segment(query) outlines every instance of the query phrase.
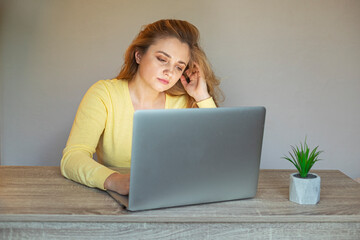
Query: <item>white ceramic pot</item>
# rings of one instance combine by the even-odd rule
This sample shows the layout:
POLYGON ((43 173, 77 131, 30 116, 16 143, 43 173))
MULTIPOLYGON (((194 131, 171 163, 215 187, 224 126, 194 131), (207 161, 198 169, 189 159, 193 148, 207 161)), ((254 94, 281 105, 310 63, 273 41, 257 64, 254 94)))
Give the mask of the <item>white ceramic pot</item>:
POLYGON ((320 176, 316 175, 318 174, 310 173, 308 174, 308 178, 301 178, 299 173, 294 173, 290 175, 289 198, 290 200, 299 204, 316 204, 319 202, 320 198, 320 185, 321 181, 320 176))

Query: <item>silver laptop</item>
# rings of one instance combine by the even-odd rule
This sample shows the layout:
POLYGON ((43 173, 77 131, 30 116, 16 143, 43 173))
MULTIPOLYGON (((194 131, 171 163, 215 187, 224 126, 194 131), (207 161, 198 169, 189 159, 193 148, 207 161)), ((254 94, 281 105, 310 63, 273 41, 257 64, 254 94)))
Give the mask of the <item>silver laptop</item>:
POLYGON ((265 116, 265 107, 235 107, 233 108, 199 109, 138 110, 134 115, 129 196, 123 196, 111 191, 108 191, 111 196, 130 211, 134 211, 206 203, 240 199, 251 198, 256 195, 258 180, 265 116))

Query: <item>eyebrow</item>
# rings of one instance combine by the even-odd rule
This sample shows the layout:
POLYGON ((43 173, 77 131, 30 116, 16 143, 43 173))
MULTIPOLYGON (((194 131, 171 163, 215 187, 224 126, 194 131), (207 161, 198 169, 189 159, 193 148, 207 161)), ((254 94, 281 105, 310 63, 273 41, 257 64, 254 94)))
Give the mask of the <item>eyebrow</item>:
MULTIPOLYGON (((168 58, 172 58, 168 53, 161 51, 157 51, 157 53, 161 53, 168 57, 168 58)), ((186 62, 180 61, 177 63, 184 64, 185 66, 188 64, 184 63, 186 62)))

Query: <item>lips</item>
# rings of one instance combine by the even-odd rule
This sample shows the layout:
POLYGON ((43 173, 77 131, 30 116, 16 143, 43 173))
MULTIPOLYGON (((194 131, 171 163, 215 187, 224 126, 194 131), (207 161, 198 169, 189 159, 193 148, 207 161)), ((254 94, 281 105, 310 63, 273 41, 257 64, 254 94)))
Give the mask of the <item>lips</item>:
POLYGON ((160 78, 157 79, 161 82, 161 83, 165 85, 169 84, 169 80, 164 79, 160 78))

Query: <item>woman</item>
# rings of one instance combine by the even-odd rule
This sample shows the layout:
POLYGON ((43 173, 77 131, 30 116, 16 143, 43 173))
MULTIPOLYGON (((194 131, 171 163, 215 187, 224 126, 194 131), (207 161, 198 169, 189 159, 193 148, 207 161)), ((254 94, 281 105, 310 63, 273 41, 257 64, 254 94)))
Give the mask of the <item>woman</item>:
POLYGON ((155 109, 209 107, 217 107, 216 91, 219 83, 210 67, 205 54, 198 45, 199 33, 196 27, 186 21, 174 20, 161 20, 146 26, 133 41, 125 53, 125 60, 121 70, 116 79, 99 81, 88 90, 81 102, 61 160, 61 172, 65 177, 88 186, 111 190, 126 195, 129 191, 129 174, 121 174, 110 169, 107 167, 130 167, 133 112, 140 109, 155 109), (94 161, 92 157, 96 150, 98 162, 94 161))

